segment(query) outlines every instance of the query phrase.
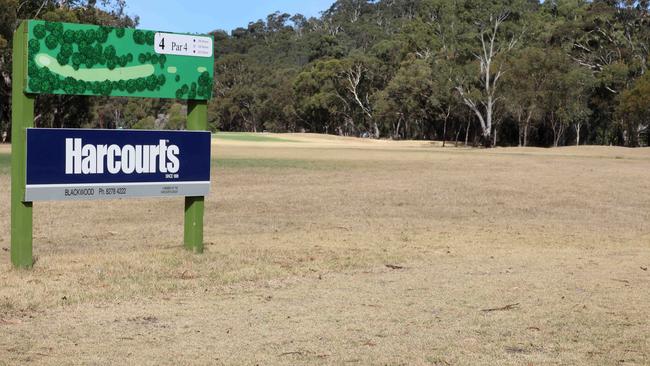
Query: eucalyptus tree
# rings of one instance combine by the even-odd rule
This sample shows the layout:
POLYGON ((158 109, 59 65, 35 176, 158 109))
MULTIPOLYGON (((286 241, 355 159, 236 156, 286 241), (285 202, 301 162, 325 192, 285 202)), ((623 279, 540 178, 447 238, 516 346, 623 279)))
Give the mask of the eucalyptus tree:
POLYGON ((220 116, 220 128, 227 131, 237 130, 256 131, 261 127, 256 113, 259 107, 257 96, 256 77, 260 73, 259 66, 250 62, 247 56, 238 54, 231 54, 218 59, 215 66, 218 77, 215 83, 216 96, 220 102, 213 101, 209 103, 210 116, 217 112, 220 116))
POLYGON ((528 47, 515 52, 508 60, 508 71, 505 75, 504 82, 504 103, 507 111, 517 123, 518 131, 518 146, 522 147, 528 146, 531 126, 541 119, 542 115, 544 102, 541 97, 547 84, 548 77, 553 67, 547 60, 547 50, 536 47, 528 47))
MULTIPOLYGON (((618 121, 615 113, 618 99, 621 93, 631 87, 635 80, 647 72, 650 47, 650 13, 648 1, 613 1, 558 0, 544 2, 544 10, 552 15, 555 28, 554 41, 563 48, 575 63, 592 72, 596 79, 590 102, 593 116, 591 120, 593 126, 590 130, 592 137, 596 142, 605 144, 617 143, 624 138, 619 135, 619 126, 626 126, 618 121)), ((634 131, 625 131, 628 136, 634 131)))
POLYGON ((342 135, 356 134, 358 128, 354 121, 354 108, 346 96, 347 91, 341 82, 342 65, 340 60, 334 59, 327 59, 314 62, 298 74, 294 82, 294 90, 296 98, 294 103, 300 126, 308 131, 324 133, 338 133, 342 135))
POLYGON ((471 32, 465 40, 465 60, 458 60, 465 64, 465 75, 456 78, 456 90, 464 104, 475 114, 481 127, 484 145, 490 147, 493 142, 492 137, 496 105, 501 99, 499 93, 500 83, 505 71, 506 56, 516 47, 523 34, 524 30, 522 21, 530 10, 530 4, 526 1, 505 1, 501 0, 483 1, 476 1, 468 0, 456 8, 462 22, 472 25, 471 32))
POLYGON ((625 145, 631 147, 635 147, 645 143, 646 147, 650 142, 650 96, 650 73, 646 73, 644 76, 638 79, 632 88, 623 92, 620 97, 620 103, 617 109, 617 115, 627 133, 625 137, 625 145), (642 141, 642 135, 645 135, 645 141, 642 141))
POLYGON ((372 97, 377 90, 374 86, 373 78, 375 60, 369 58, 364 55, 356 55, 340 61, 338 79, 340 83, 345 91, 341 97, 347 100, 349 104, 352 108, 360 111, 363 118, 362 124, 371 135, 377 139, 380 137, 380 130, 374 112, 372 97))
POLYGON ((546 121, 553 134, 553 146, 557 147, 563 144, 567 130, 572 126, 576 129, 577 140, 578 145, 582 127, 591 113, 588 104, 588 97, 594 84, 594 78, 592 74, 575 63, 571 63, 568 56, 558 49, 547 50, 544 68, 547 70, 542 89, 541 95, 546 121))
POLYGON ((395 76, 384 90, 378 95, 377 108, 378 117, 382 120, 386 130, 393 139, 411 139, 426 136, 427 122, 431 122, 433 106, 432 96, 435 90, 431 66, 428 62, 423 60, 414 59, 404 62, 395 76))

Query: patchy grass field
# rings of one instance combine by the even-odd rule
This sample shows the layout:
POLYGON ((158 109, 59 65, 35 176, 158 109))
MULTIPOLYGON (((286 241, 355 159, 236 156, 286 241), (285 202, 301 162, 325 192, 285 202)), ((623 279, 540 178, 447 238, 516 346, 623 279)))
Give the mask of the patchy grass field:
POLYGON ((175 364, 530 365, 649 365, 650 353, 650 151, 592 147, 556 149, 443 149, 422 142, 388 142, 302 135, 276 137, 302 143, 216 138, 214 148, 213 192, 206 201, 206 254, 197 257, 181 249, 183 199, 35 204, 34 244, 37 265, 33 271, 14 271, 9 264, 9 175, 0 175, 0 364, 175 364))

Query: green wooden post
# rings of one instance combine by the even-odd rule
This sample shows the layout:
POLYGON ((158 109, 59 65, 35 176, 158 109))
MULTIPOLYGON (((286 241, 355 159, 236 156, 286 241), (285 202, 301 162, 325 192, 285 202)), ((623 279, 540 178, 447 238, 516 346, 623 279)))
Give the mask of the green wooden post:
POLYGON ((34 96, 24 93, 27 73, 27 42, 28 36, 27 22, 22 22, 14 34, 13 41, 12 99, 12 145, 11 170, 12 174, 11 181, 11 261, 16 268, 29 268, 33 266, 32 245, 32 227, 33 219, 31 202, 24 202, 26 179, 26 128, 33 127, 34 117, 34 96))
MULTIPOLYGON (((186 249, 190 250, 196 253, 203 253, 204 248, 203 237, 203 229, 204 213, 205 197, 185 197, 184 244, 186 249)), ((187 130, 207 130, 207 101, 188 101, 188 107, 187 130)))

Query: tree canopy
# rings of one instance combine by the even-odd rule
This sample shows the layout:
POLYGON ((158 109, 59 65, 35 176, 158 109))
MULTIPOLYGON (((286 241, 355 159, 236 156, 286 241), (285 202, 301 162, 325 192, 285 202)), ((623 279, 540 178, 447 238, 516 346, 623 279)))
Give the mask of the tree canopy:
POLYGON ((633 94, 643 101, 639 88, 649 66, 650 14, 649 1, 519 0, 338 0, 317 19, 278 13, 228 33, 216 31, 218 80, 227 85, 217 85, 215 92, 222 97, 212 102, 211 121, 215 129, 259 131, 302 131, 400 139, 464 140, 469 143, 482 144, 556 146, 570 144, 645 145, 649 120, 642 106, 632 107, 633 94))
MULTIPOLYGON (((594 144, 636 146, 648 144, 648 75, 650 44, 650 1, 574 0, 375 0, 338 0, 318 18, 277 12, 231 32, 215 30, 215 71, 214 98, 209 105, 209 121, 213 130, 236 131, 310 132, 397 139, 433 139, 478 144, 556 146, 572 144, 594 144)), ((91 126, 135 128, 182 126, 178 119, 179 106, 173 101, 38 96, 37 126, 91 126)), ((10 64, 11 34, 19 18, 34 18, 135 27, 138 20, 124 15, 124 0, 115 0, 96 7, 94 1, 49 2, 0 0, 10 12, 0 15, 0 129, 9 129, 10 64)))

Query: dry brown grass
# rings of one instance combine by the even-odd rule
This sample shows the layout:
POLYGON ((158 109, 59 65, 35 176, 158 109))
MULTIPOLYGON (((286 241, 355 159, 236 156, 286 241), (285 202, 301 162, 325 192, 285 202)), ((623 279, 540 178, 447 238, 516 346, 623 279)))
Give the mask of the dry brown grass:
POLYGON ((650 150, 599 148, 469 150, 443 149, 422 142, 384 142, 291 134, 300 143, 218 141, 214 149, 217 166, 213 174, 213 192, 206 202, 206 255, 196 256, 182 251, 182 199, 37 204, 35 211, 35 270, 15 271, 9 266, 9 176, 0 175, 0 302, 0 364, 265 364, 572 365, 650 364, 650 220, 650 150))

